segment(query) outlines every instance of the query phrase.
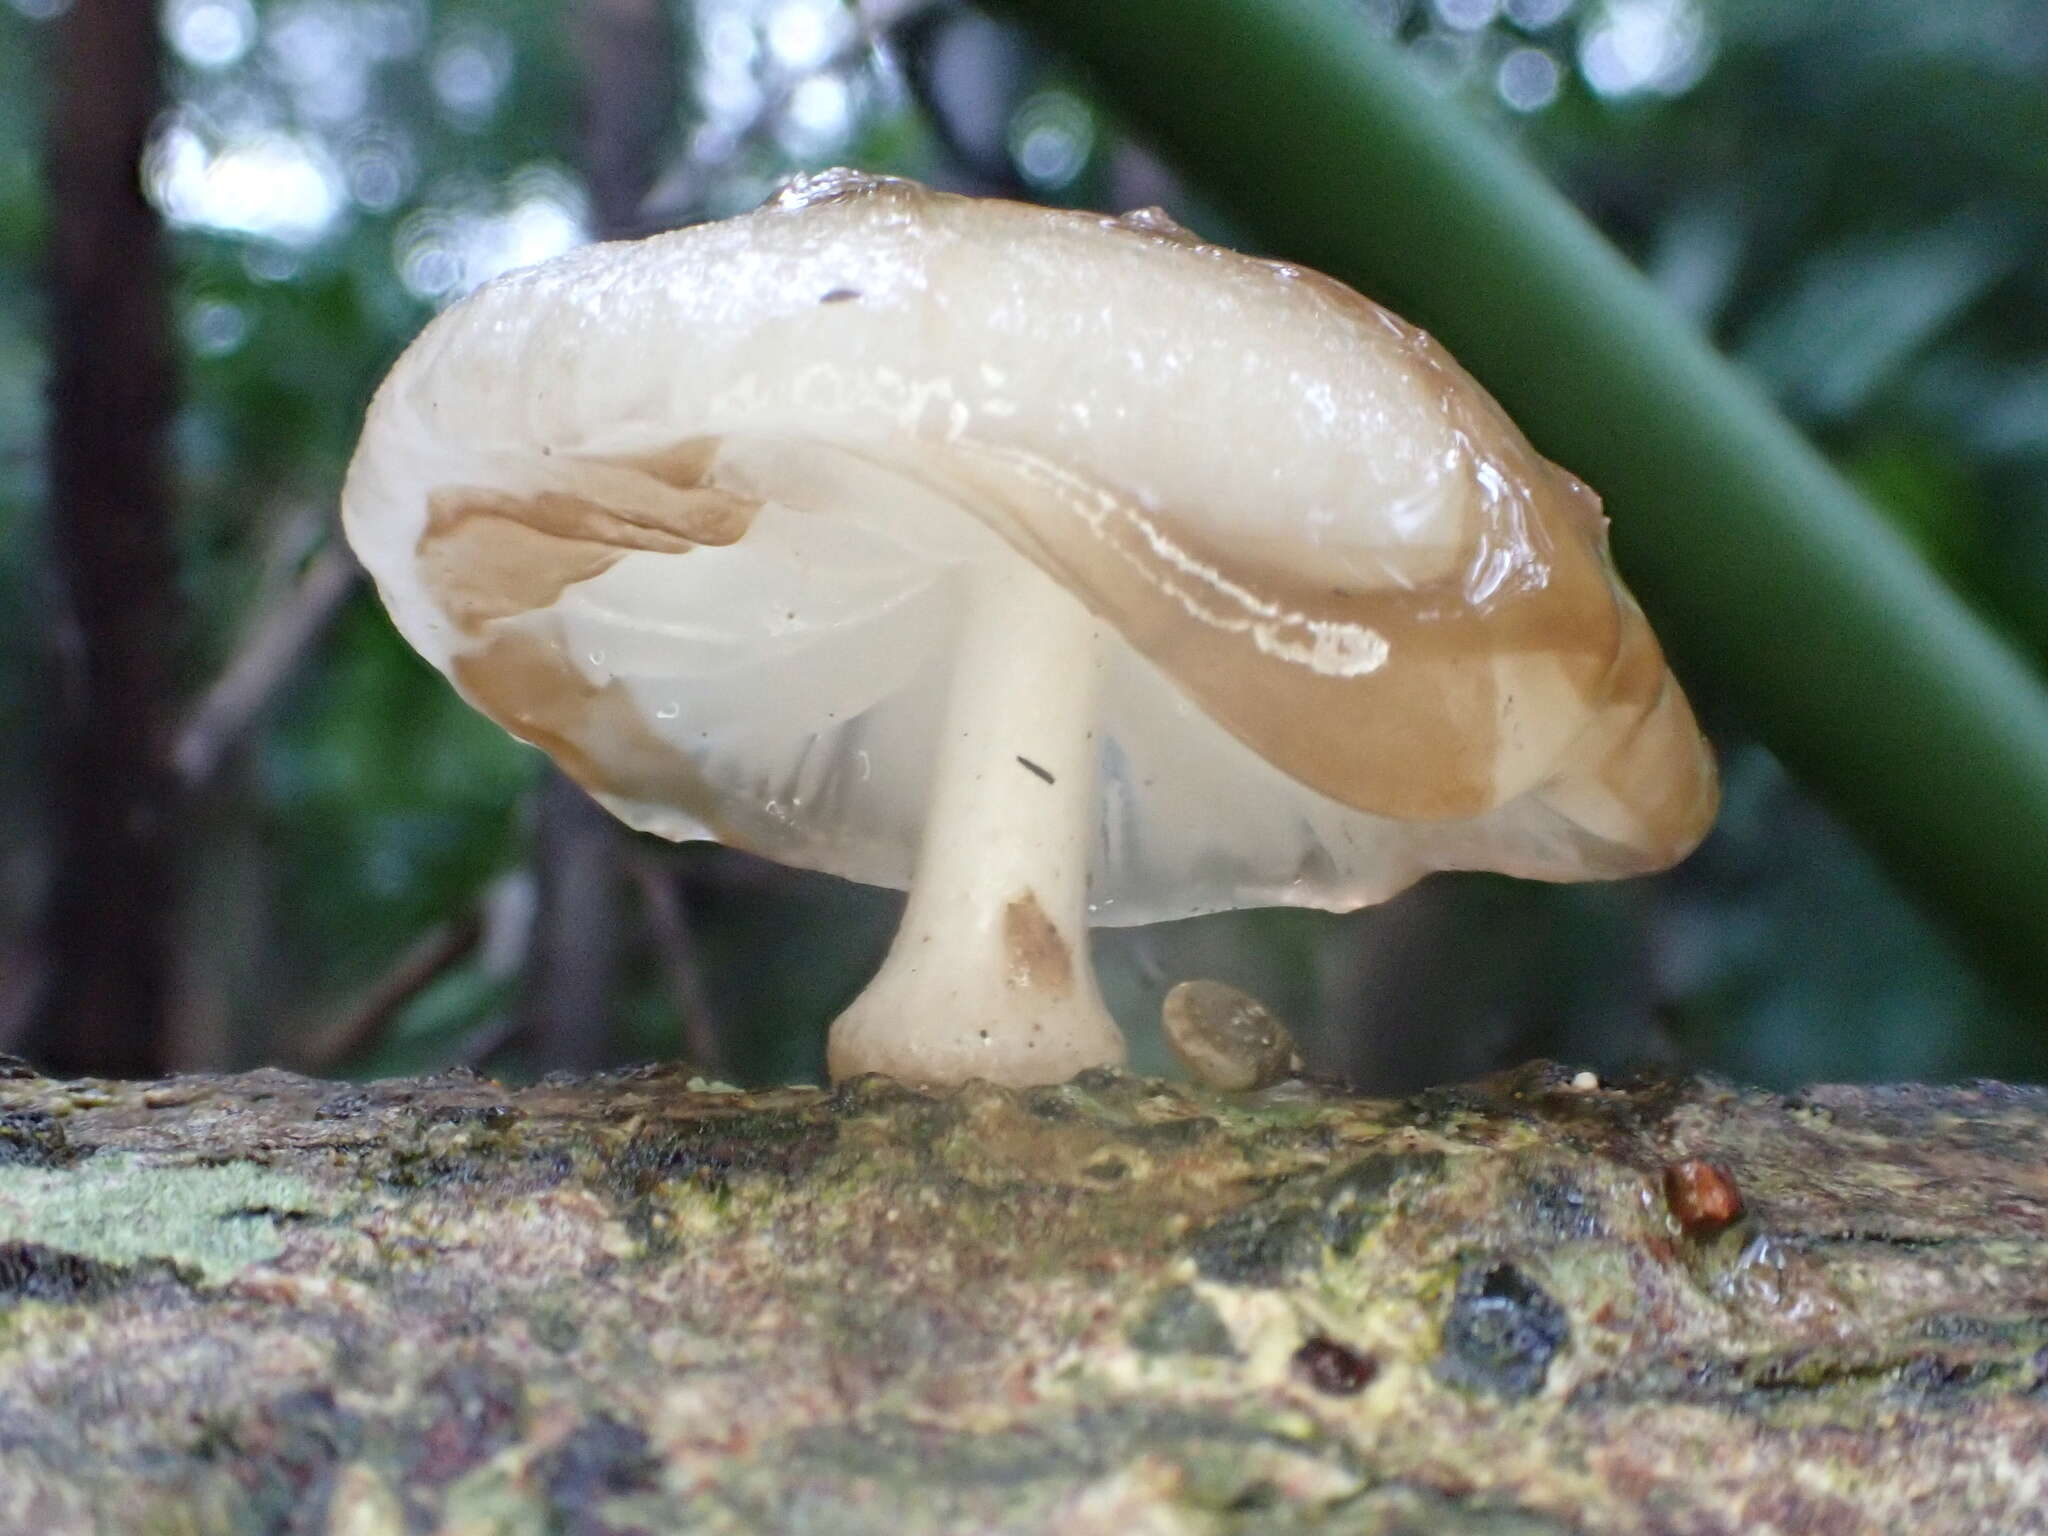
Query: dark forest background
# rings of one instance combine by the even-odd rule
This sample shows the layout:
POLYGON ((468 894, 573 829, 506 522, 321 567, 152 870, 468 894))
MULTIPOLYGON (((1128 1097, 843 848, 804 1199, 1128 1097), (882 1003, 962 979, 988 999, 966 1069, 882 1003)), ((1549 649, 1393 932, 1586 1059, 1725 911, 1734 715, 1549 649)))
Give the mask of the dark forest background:
MULTIPOLYGON (((140 1073, 280 1064, 322 1073, 381 1074, 467 1064, 515 1075, 681 1055, 742 1082, 816 1075, 824 1025, 881 956, 899 898, 700 845, 670 847, 628 834, 463 704, 395 638, 337 538, 334 499, 365 401, 385 366, 433 311, 496 274, 591 238, 644 232, 749 208, 789 171, 845 161, 966 189, 1111 210, 1156 203, 1219 239, 1257 245, 1203 200, 1204 168, 1154 154, 1056 56, 1001 16, 943 0, 0 0, 0 1048, 64 1070, 140 1073)), ((1926 559, 2038 668, 2048 647, 2048 9, 2021 0, 1332 0, 1357 12, 1441 92, 1523 150, 1903 528, 1926 559)), ((1970 939, 1888 877, 1746 730, 1740 693, 1703 699, 1727 772, 1722 823, 1696 859, 1661 879, 1566 889, 1440 876, 1383 909, 1345 917, 1259 912, 1098 936, 1105 986, 1144 1067, 1158 1067, 1157 1001, 1173 980, 1207 974, 1249 986, 1291 1020, 1318 1068, 1401 1088, 1541 1052, 1611 1069, 1642 1060, 1706 1065, 1755 1081, 2048 1074, 2048 1020, 1972 967, 1970 939)))

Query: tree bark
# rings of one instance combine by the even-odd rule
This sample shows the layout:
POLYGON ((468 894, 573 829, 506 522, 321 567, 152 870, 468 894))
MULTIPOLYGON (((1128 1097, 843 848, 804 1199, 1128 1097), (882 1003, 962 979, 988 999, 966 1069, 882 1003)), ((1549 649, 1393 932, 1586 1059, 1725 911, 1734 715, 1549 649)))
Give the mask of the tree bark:
POLYGON ((610 1031, 612 998, 621 971, 624 874, 620 855, 622 832, 612 818, 567 777, 552 766, 546 770, 534 803, 532 849, 536 903, 517 1007, 517 1037, 538 1064, 550 1070, 590 1071, 616 1060, 610 1031))
POLYGON ((920 1094, 880 1079, 742 1095, 660 1068, 513 1090, 468 1074, 349 1087, 267 1072, 151 1085, 0 1080, 0 1523, 6 1531, 755 1533, 1303 1536, 2028 1535, 2048 1528, 2048 1090, 2003 1088, 1818 1088, 1788 1099, 1681 1078, 1601 1086, 1545 1064, 1400 1101, 1339 1097, 1302 1082, 1237 1097, 1102 1071, 1057 1088, 920 1094))
POLYGON ((674 17, 666 0, 583 0, 578 15, 578 53, 583 75, 583 161, 598 238, 622 238, 641 233, 641 205, 660 172, 662 151, 675 126, 678 103, 678 42, 674 17))
POLYGON ((165 1066, 169 920, 173 894, 171 806, 175 793, 168 757, 181 623, 165 440, 174 388, 160 220, 143 195, 138 172, 145 138, 161 103, 158 16, 154 0, 81 0, 57 23, 47 177, 53 218, 49 274, 51 345, 51 538, 62 598, 60 705, 53 729, 55 872, 44 932, 50 975, 30 1049, 52 1068, 126 1076, 156 1073, 165 1066))

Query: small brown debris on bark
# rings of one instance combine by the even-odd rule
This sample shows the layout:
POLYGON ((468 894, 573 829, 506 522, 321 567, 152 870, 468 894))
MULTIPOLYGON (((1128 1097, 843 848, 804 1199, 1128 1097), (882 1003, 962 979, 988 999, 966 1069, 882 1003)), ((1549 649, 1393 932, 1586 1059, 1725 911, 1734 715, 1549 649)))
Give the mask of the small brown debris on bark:
POLYGON ((1668 1207, 1689 1236, 1713 1236, 1743 1216, 1744 1203, 1731 1171, 1721 1163, 1695 1157, 1668 1164, 1664 1172, 1664 1189, 1668 1207))
POLYGON ((1360 1392, 1377 1377, 1379 1368, 1375 1360, 1327 1337, 1315 1336, 1303 1343, 1292 1358, 1292 1368, 1298 1376, 1318 1391, 1329 1395, 1348 1396, 1360 1392))

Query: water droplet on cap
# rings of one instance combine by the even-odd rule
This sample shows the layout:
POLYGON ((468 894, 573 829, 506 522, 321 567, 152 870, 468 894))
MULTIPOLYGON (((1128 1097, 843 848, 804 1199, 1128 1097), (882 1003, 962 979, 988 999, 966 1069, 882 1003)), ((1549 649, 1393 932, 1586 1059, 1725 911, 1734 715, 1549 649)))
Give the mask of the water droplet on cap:
POLYGON ((1125 228, 1191 245, 1199 245, 1203 243, 1199 237, 1172 218, 1163 208, 1153 206, 1127 211, 1112 222, 1125 228))
POLYGON ((904 193, 916 185, 901 178, 876 176, 850 167, 834 167, 814 173, 794 175, 778 187, 763 205, 766 210, 791 211, 826 203, 887 192, 904 193))

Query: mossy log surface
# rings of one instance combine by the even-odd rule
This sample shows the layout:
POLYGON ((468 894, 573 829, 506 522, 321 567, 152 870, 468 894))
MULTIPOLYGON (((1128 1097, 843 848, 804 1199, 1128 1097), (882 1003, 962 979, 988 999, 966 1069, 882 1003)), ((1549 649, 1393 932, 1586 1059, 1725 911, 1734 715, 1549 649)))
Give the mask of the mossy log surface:
POLYGON ((0 1079, 0 1528, 7 1532, 629 1533, 1350 1533, 2048 1533, 2048 1092, 2000 1087, 1813 1090, 1789 1099, 1696 1080, 1585 1087, 1543 1065, 1403 1101, 1355 1099, 1297 1083, 1243 1097, 1100 1073, 1056 1089, 919 1094, 872 1078, 833 1091, 723 1092, 667 1068, 511 1090, 471 1075, 342 1086, 271 1072, 147 1085, 0 1079))

